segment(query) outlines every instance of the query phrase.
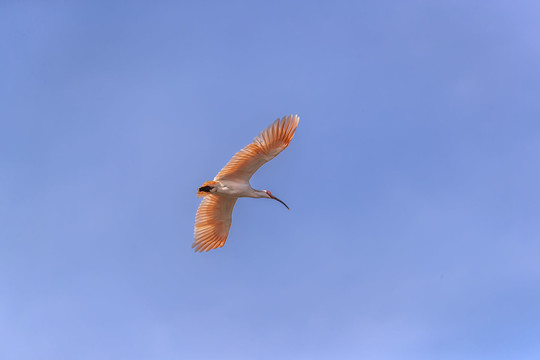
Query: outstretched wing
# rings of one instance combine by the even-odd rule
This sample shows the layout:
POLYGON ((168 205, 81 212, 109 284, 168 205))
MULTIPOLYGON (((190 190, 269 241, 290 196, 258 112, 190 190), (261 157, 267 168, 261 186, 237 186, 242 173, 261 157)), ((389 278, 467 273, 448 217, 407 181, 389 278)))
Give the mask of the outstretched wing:
POLYGON ((206 251, 220 247, 225 244, 232 221, 232 214, 237 198, 208 194, 202 201, 197 211, 196 215, 194 235, 194 242, 192 246, 197 251, 206 251))
POLYGON ((251 144, 248 145, 234 155, 224 168, 218 173, 214 179, 215 181, 227 179, 228 180, 249 181, 253 174, 263 165, 275 157, 288 146, 293 137, 299 121, 299 116, 290 115, 277 120, 258 135, 251 144))

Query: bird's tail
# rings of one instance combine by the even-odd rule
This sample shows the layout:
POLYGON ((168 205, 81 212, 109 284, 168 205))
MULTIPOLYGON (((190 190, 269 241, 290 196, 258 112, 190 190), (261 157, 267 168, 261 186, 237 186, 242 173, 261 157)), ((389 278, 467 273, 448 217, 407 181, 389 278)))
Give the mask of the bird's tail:
POLYGON ((203 197, 209 195, 217 182, 215 181, 207 181, 198 189, 197 194, 198 197, 203 197))

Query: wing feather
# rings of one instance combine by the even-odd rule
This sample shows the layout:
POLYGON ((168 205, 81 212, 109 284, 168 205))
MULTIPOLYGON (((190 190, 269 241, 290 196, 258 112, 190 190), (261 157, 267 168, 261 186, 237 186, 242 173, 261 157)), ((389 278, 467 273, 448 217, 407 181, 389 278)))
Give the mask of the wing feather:
POLYGON ((258 135, 251 143, 235 154, 223 169, 218 173, 214 179, 215 181, 227 179, 228 180, 249 181, 253 174, 263 165, 275 157, 288 146, 293 137, 299 121, 299 116, 290 115, 277 120, 258 135))
POLYGON ((232 221, 232 214, 237 198, 221 196, 213 194, 208 194, 202 201, 197 211, 195 223, 194 240, 192 247, 197 251, 208 251, 223 246, 227 238, 232 221))

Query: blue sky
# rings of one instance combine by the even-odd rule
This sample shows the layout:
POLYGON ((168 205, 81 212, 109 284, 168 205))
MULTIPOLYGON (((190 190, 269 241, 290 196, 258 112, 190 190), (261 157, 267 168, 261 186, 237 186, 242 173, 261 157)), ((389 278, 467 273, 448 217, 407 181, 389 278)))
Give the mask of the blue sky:
POLYGON ((540 355, 540 101, 540 7, 536 1, 429 1, 239 2, 61 2, 3 1, 0 5, 0 353, 1 359, 539 359, 540 355), (192 253, 193 221, 198 202, 195 188, 215 175, 231 156, 279 116, 299 113, 301 121, 291 146, 254 176, 252 186, 272 191, 292 208, 290 212, 275 201, 241 199, 236 206, 226 247, 203 254, 192 253))

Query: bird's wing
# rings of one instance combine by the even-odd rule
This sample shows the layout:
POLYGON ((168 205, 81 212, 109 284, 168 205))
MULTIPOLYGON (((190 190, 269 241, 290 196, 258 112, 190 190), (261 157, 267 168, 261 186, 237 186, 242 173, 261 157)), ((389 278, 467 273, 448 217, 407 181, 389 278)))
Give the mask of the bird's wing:
POLYGON ((232 180, 248 181, 257 170, 263 165, 275 157, 288 146, 293 137, 299 121, 299 117, 290 115, 277 120, 258 135, 251 143, 235 154, 227 164, 216 176, 214 180, 216 181, 225 179, 232 180))
POLYGON ((220 247, 225 244, 232 221, 232 214, 237 198, 208 194, 202 201, 197 211, 196 215, 194 235, 194 242, 192 246, 197 251, 206 251, 220 247))

